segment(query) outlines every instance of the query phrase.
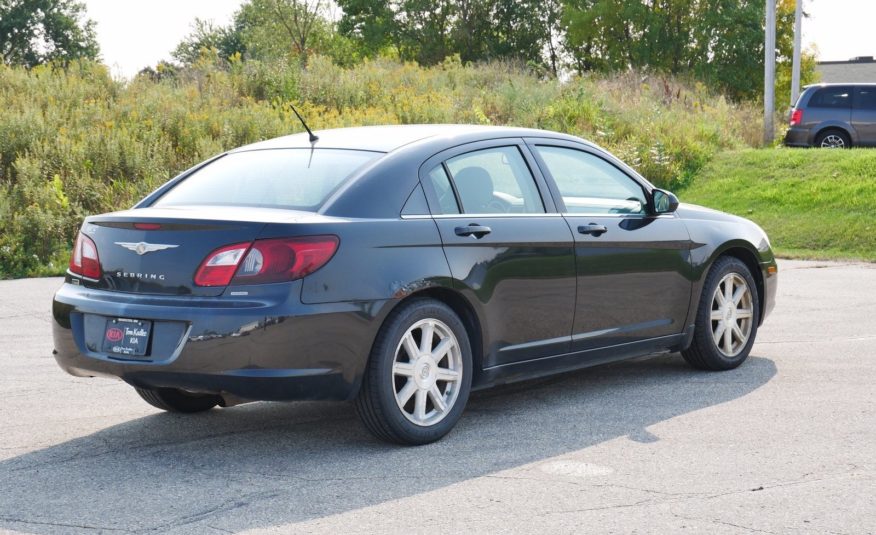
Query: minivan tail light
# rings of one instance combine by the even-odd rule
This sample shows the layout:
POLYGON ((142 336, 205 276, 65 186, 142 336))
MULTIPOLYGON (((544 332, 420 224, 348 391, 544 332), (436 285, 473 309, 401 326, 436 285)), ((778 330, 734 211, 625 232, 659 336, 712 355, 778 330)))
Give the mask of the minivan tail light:
POLYGON ((100 262, 96 245, 91 239, 80 232, 77 236, 73 249, 69 265, 70 271, 74 274, 93 279, 99 279, 101 275, 101 271, 100 262))
POLYGON ((217 249, 210 253, 197 270, 194 281, 197 286, 226 286, 230 284, 256 284, 289 281, 299 279, 319 269, 329 261, 337 250, 339 239, 334 235, 300 237, 257 240, 253 242, 230 245, 217 249))
POLYGON ((790 126, 796 126, 802 124, 803 113, 803 109, 793 109, 790 119, 790 126))

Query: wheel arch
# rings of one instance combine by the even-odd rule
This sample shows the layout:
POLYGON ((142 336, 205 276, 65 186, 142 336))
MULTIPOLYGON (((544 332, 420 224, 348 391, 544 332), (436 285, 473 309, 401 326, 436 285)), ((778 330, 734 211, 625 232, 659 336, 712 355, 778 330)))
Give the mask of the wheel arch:
POLYGON ((766 298, 764 276, 756 253, 750 248, 738 243, 729 244, 715 253, 712 259, 709 263, 708 268, 704 273, 704 278, 718 260, 723 257, 733 257, 743 262, 749 270, 755 282, 758 298, 759 320, 758 325, 762 324, 764 318, 765 302, 766 298))
POLYGON ((431 287, 415 293, 407 297, 403 302, 416 298, 432 298, 449 306, 457 315, 463 323, 469 336, 469 340, 472 351, 473 373, 473 385, 475 385, 481 372, 484 354, 484 338, 482 324, 474 308, 468 300, 459 293, 447 287, 431 287))
POLYGON ((446 286, 431 286, 411 293, 399 300, 394 302, 392 306, 381 315, 380 325, 375 333, 371 348, 369 350, 368 359, 369 361, 373 352, 373 346, 377 340, 377 335, 393 312, 410 302, 419 299, 433 299, 447 305, 460 319, 466 329, 472 351, 473 372, 472 379, 473 389, 477 384, 482 372, 484 353, 484 336, 482 323, 474 307, 462 294, 446 286))
POLYGON ((838 123, 829 122, 819 125, 817 128, 813 129, 813 133, 811 141, 811 145, 815 148, 817 139, 823 134, 829 131, 838 131, 846 135, 850 141, 850 146, 854 146, 858 141, 856 133, 849 125, 838 123))

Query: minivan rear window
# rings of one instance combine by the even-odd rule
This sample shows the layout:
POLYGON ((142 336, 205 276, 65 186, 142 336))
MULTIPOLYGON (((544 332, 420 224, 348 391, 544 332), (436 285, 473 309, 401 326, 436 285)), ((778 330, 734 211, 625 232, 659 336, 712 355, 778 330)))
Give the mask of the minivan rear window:
POLYGON ((201 205, 247 206, 291 209, 309 211, 317 211, 338 188, 359 169, 383 154, 378 152, 340 149, 269 149, 239 152, 227 154, 193 173, 159 198, 152 206, 201 205))
POLYGON ((851 99, 852 87, 827 87, 817 90, 809 100, 808 107, 815 108, 851 108, 851 99))

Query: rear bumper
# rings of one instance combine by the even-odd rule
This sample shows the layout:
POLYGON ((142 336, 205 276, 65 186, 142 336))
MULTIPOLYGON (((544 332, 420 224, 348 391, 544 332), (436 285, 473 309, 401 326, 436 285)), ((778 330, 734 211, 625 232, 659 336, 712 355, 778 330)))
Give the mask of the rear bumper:
POLYGON ((784 139, 784 145, 796 147, 808 147, 812 145, 809 136, 810 130, 806 128, 792 127, 787 132, 784 139))
POLYGON ((102 291, 64 284, 55 296, 53 307, 54 356, 60 367, 72 375, 83 376, 117 377, 132 385, 147 388, 171 387, 197 392, 226 394, 249 400, 282 400, 351 399, 357 392, 379 321, 375 316, 385 302, 302 304, 299 299, 301 285, 298 280, 277 293, 277 288, 256 288, 245 298, 212 298, 149 296, 102 291), (153 321, 148 353, 141 359, 102 352, 105 318, 132 318, 153 321))

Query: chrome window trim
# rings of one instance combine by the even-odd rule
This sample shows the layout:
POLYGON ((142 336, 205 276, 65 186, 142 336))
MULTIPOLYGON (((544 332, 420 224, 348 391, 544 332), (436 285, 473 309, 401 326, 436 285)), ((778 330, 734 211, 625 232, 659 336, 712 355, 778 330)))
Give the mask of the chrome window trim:
POLYGON ((604 218, 622 219, 669 218, 674 218, 679 217, 675 213, 651 215, 652 214, 610 214, 588 213, 570 213, 566 212, 562 213, 550 212, 552 213, 513 213, 469 214, 464 213, 460 214, 438 214, 434 215, 426 214, 414 214, 402 215, 400 219, 439 219, 494 218, 513 218, 552 217, 566 217, 570 218, 577 217, 604 218))
POLYGON ((557 213, 462 213, 460 214, 439 214, 432 216, 436 219, 457 219, 461 218, 465 219, 488 218, 520 218, 547 217, 561 217, 561 214, 557 213))

